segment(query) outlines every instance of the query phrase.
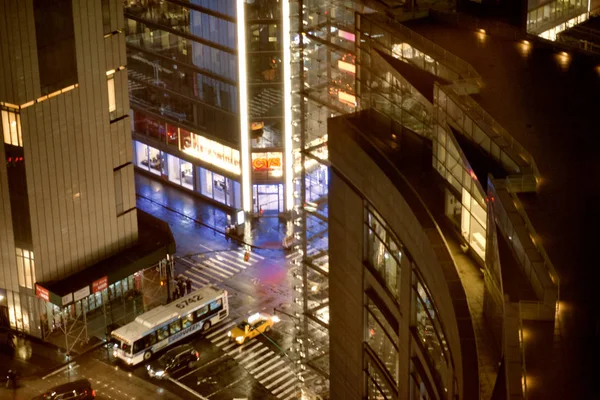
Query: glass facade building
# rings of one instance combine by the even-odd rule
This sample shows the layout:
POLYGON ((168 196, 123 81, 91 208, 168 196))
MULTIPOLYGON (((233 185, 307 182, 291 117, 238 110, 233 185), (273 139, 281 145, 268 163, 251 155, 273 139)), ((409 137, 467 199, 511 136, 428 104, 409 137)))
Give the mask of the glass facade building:
POLYGON ((289 35, 283 36, 284 28, 290 29, 283 16, 284 11, 289 16, 289 4, 284 7, 277 1, 245 1, 241 0, 211 1, 197 0, 186 2, 173 1, 132 0, 125 7, 127 47, 133 137, 138 169, 153 173, 156 177, 213 200, 231 210, 240 209, 258 215, 277 215, 291 210, 291 192, 287 191, 292 179, 291 121, 284 110, 290 106, 289 68, 283 68, 290 56, 289 35))

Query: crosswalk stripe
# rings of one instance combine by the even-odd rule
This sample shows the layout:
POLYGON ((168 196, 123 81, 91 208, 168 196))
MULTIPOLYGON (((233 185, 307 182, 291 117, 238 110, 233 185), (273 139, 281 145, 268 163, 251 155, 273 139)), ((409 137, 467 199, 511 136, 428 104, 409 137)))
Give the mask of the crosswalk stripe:
POLYGON ((220 341, 225 338, 228 338, 228 332, 222 332, 219 336, 211 338, 210 340, 214 343, 220 341))
POLYGON ((285 393, 284 390, 286 390, 286 391, 289 390, 289 387, 287 390, 285 389, 290 385, 294 385, 297 381, 294 376, 294 379, 292 379, 282 384, 278 387, 273 390, 272 393, 272 394, 276 395, 285 393))
POLYGON ((227 351, 231 348, 238 345, 235 341, 226 346, 221 349, 226 352, 227 351))
POLYGON ((228 270, 223 269, 217 266, 214 262, 214 260, 205 260, 200 262, 203 266, 212 268, 211 269, 211 271, 223 276, 224 278, 228 278, 238 271, 232 272, 228 270))
POLYGON ((288 377, 288 376, 293 375, 292 371, 287 370, 289 371, 288 372, 281 376, 276 380, 270 384, 266 386, 265 387, 269 390, 274 387, 274 386, 288 377))
POLYGON ((205 283, 203 284, 209 284, 210 282, 205 278, 201 276, 200 276, 193 271, 191 270, 187 270, 183 273, 191 278, 193 278, 192 277, 200 281, 205 283))
POLYGON ((234 325, 235 325, 236 322, 234 321, 230 321, 225 325, 221 326, 219 329, 214 331, 210 334, 205 337, 209 339, 219 334, 221 332, 229 328, 234 325))
POLYGON ((252 258, 250 258, 249 262, 244 261, 244 257, 242 254, 239 258, 234 255, 230 254, 222 254, 218 259, 221 261, 227 261, 231 263, 233 263, 237 266, 245 268, 247 268, 247 265, 253 263, 251 262, 256 262, 256 260, 252 260, 252 258))
POLYGON ((257 379, 273 369, 280 365, 284 363, 284 360, 279 359, 281 360, 277 363, 266 369, 262 371, 254 377, 257 379))
POLYGON ((269 348, 265 346, 264 345, 261 349, 255 352, 253 352, 249 355, 248 356, 238 360, 238 363, 242 364, 243 363, 269 350, 269 348))
POLYGON ((209 263, 212 265, 214 264, 216 268, 220 268, 215 265, 218 264, 222 266, 220 267, 226 268, 228 269, 223 271, 231 274, 238 273, 245 268, 236 268, 228 265, 218 260, 214 259, 211 259, 204 262, 209 263))
MULTIPOLYGON (((216 279, 225 279, 230 278, 232 274, 226 274, 215 270, 216 267, 213 266, 207 263, 207 261, 202 261, 196 265, 195 269, 199 272, 205 272, 211 274, 215 276, 217 275, 220 276, 216 279)), ((223 271, 219 268, 217 268, 221 271, 223 271)))
POLYGON ((295 392, 292 392, 289 396, 284 399, 285 400, 293 400, 297 398, 298 397, 297 394, 299 393, 295 392))
POLYGON ((241 345, 237 348, 226 353, 226 354, 231 356, 233 354, 237 352, 241 353, 246 348, 251 344, 256 343, 252 341, 249 341, 241 345))
POLYGON ((217 339, 212 341, 211 342, 216 345, 214 346, 220 347, 226 344, 230 340, 229 337, 227 337, 220 339, 221 340, 217 339))
POLYGON ((241 251, 237 251, 235 252, 221 254, 224 256, 226 256, 233 260, 240 261, 246 264, 254 263, 258 262, 258 255, 251 252, 250 253, 249 262, 244 261, 245 253, 246 252, 241 251))
POLYGON ((254 368, 255 369, 250 370, 250 374, 252 374, 252 375, 260 369, 268 366, 275 362, 276 361, 281 359, 278 357, 271 359, 262 365, 259 366, 254 368))
POLYGON ((254 345, 247 348, 239 354, 233 357, 236 360, 245 355, 249 353, 251 353, 259 347, 262 346, 262 343, 257 341, 254 345))
POLYGON ((219 282, 223 280, 223 277, 216 273, 210 269, 205 267, 203 269, 201 266, 198 266, 194 267, 194 272, 200 274, 209 278, 213 280, 214 281, 215 280, 219 282))
POLYGON ((191 276, 187 276, 192 282, 194 288, 194 284, 200 288, 205 286, 208 284, 203 282, 202 282, 195 278, 196 277, 191 276))
MULTIPOLYGON (((273 354, 274 353, 270 352, 266 354, 265 354, 259 358, 252 361, 245 365, 243 366, 247 369, 258 363, 268 357, 272 356, 273 354)), ((245 362, 245 361, 240 360, 240 363, 245 362)), ((268 349, 267 347, 264 348, 268 349)))
POLYGON ((297 384, 298 382, 299 381, 295 379, 289 382, 293 382, 294 384, 285 390, 276 395, 278 396, 276 397, 282 398, 290 393, 292 393, 295 391, 293 390, 298 390, 297 384))
MULTIPOLYGON (((202 266, 198 265, 186 260, 183 260, 189 265, 188 268, 188 272, 191 269, 196 275, 200 274, 210 279, 220 281, 222 280, 222 278, 218 276, 214 275, 210 269, 206 267, 202 268, 202 266)), ((228 278, 227 276, 224 278, 228 278)))

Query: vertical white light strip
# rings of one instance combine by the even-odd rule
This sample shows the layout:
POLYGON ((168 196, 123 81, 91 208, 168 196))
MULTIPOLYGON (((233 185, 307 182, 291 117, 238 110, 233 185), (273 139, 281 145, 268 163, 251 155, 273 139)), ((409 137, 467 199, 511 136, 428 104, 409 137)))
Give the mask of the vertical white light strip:
POLYGON ((237 14, 237 32, 238 48, 239 96, 240 118, 241 165, 242 179, 242 206, 244 211, 248 212, 252 212, 251 190, 251 179, 250 160, 251 156, 250 152, 249 133, 248 100, 247 76, 246 31, 245 12, 244 8, 245 0, 236 0, 237 14))
POLYGON ((284 91, 284 132, 285 158, 284 162, 285 168, 285 183, 286 211, 292 210, 294 204, 293 193, 293 166, 292 115, 291 78, 291 43, 290 36, 291 32, 290 15, 290 7, 289 0, 283 0, 282 8, 283 44, 283 69, 284 91))

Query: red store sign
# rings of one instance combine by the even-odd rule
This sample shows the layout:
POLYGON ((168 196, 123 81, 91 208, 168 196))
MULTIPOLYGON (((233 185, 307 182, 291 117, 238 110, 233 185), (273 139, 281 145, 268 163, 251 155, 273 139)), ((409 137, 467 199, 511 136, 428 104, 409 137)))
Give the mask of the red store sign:
POLYGON ((97 280, 92 283, 92 292, 94 293, 99 292, 105 289, 107 289, 108 285, 108 281, 107 276, 106 276, 97 280))
POLYGON ((43 299, 45 301, 50 301, 49 296, 49 291, 46 289, 37 284, 35 285, 36 291, 36 297, 43 299))

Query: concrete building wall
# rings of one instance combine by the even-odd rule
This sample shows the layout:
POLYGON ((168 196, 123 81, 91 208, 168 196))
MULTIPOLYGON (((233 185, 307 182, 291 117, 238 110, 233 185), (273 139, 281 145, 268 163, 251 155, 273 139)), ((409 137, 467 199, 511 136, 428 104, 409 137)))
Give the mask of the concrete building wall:
MULTIPOLYGON (((16 153, 24 163, 29 222, 11 210, 10 173, 3 161, 0 166, 0 289, 34 295, 34 283, 60 280, 134 244, 138 237, 133 174, 128 92, 122 2, 118 0, 99 1, 75 0, 66 3, 72 10, 73 33, 68 44, 56 43, 56 51, 48 46, 43 63, 39 26, 39 9, 34 6, 38 0, 6 1, 0 3, 0 109, 20 117, 21 146, 2 144, 2 157, 7 159, 16 153), (51 74, 40 69, 43 64, 52 70, 71 69, 74 73, 65 80, 56 79, 55 85, 44 83, 44 77, 52 83, 51 74), (20 246, 32 253, 31 273, 27 274, 16 255, 20 246), (30 225, 30 243, 15 245, 15 227, 30 225), (114 102, 109 100, 108 75, 114 76, 114 102), (71 82, 63 87, 56 87, 70 78, 71 82), (68 56, 69 52, 75 59, 69 66, 68 56), (109 103, 114 103, 114 110, 109 110, 109 103), (74 43, 74 52, 67 48, 74 43)), ((58 27, 68 13, 47 16, 58 20, 58 27)), ((37 4, 52 7, 60 7, 60 1, 37 4)), ((0 123, 0 136, 5 140, 6 124, 0 123)))
MULTIPOLYGON (((438 255, 443 253, 433 247, 428 235, 436 234, 435 228, 421 226, 419 220, 393 183, 369 156, 347 135, 339 132, 349 127, 330 119, 329 124, 329 158, 332 164, 332 175, 329 196, 330 305, 330 352, 331 398, 360 399, 364 396, 364 376, 362 372, 366 362, 363 350, 366 334, 364 306, 364 291, 371 288, 384 300, 399 322, 399 374, 398 399, 408 398, 410 391, 410 358, 416 356, 426 366, 424 355, 414 342, 416 336, 410 332, 410 327, 414 326, 411 296, 411 271, 416 268, 430 291, 442 321, 453 362, 449 364, 449 379, 444 383, 450 397, 453 391, 453 376, 459 383, 459 398, 462 379, 462 367, 461 346, 454 307, 438 255), (404 245, 409 258, 403 258, 401 266, 401 291, 399 306, 394 302, 375 278, 363 265, 364 231, 364 201, 368 201, 382 217, 404 245)), ((432 373, 425 367, 427 376, 433 382, 432 373)))

